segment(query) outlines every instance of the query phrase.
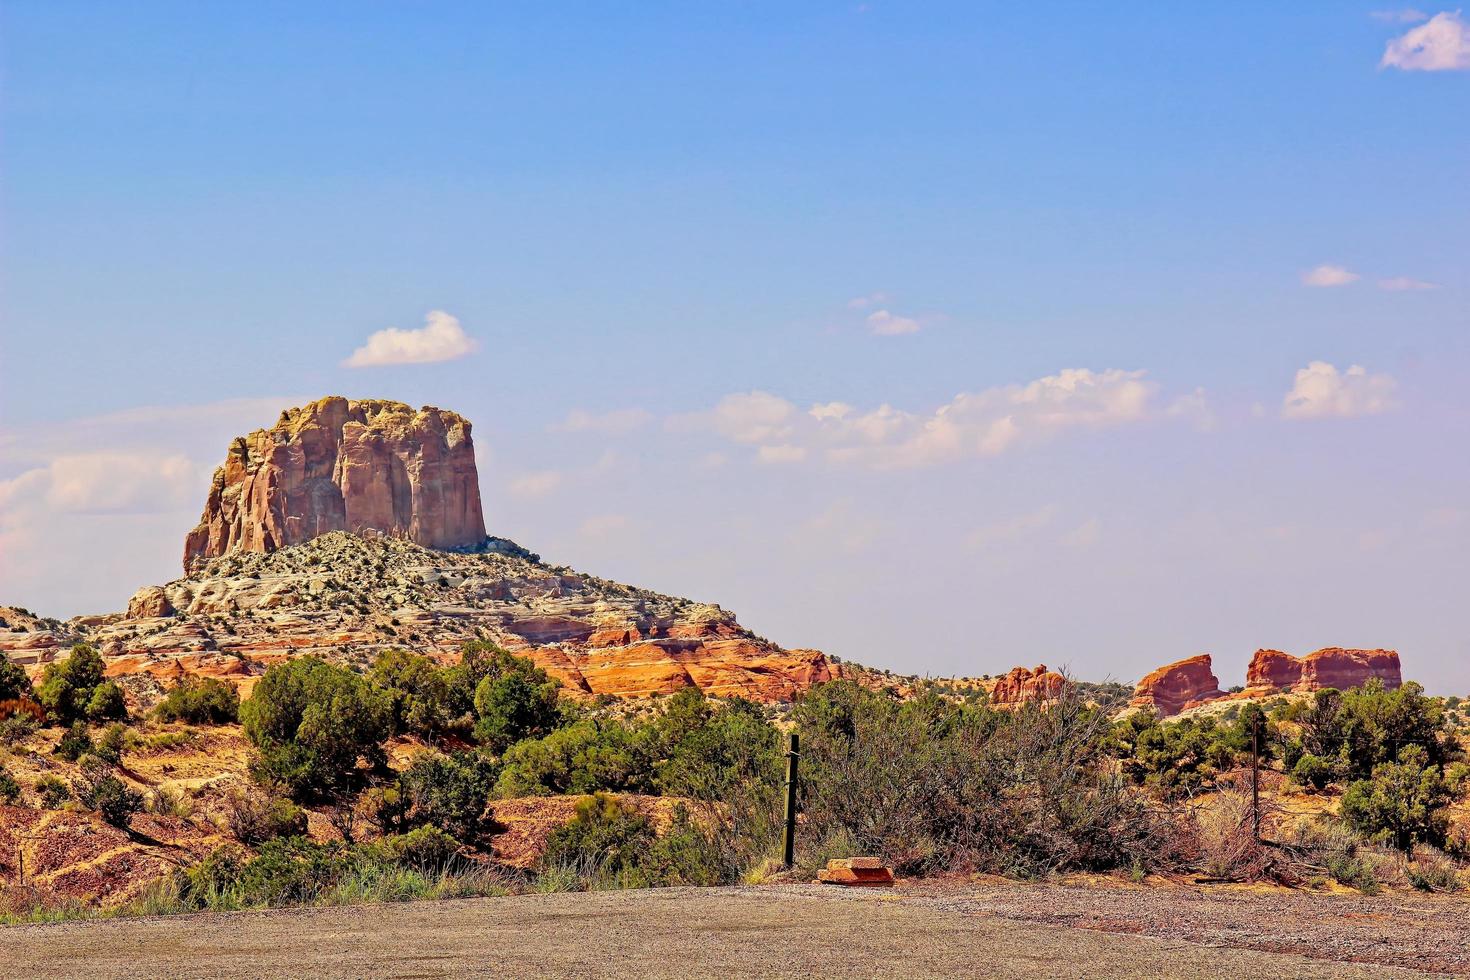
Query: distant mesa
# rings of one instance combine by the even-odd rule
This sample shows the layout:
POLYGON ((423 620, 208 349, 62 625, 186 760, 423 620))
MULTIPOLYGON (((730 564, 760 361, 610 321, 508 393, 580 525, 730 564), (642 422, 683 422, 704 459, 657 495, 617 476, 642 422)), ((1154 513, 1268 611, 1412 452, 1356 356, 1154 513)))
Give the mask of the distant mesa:
POLYGON ((267 553, 335 531, 406 538, 425 547, 444 550, 478 547, 486 538, 470 423, 458 414, 429 406, 417 410, 393 400, 351 400, 333 395, 283 412, 273 428, 257 430, 232 442, 224 463, 216 470, 200 522, 186 537, 183 560, 186 574, 200 562, 235 552, 267 553))
POLYGON ((1328 647, 1299 658, 1278 650, 1262 649, 1256 651, 1247 670, 1245 689, 1232 695, 1222 691, 1212 669, 1211 655, 1204 654, 1184 659, 1157 669, 1140 680, 1130 703, 1133 708, 1150 709, 1165 717, 1209 703, 1226 699, 1262 697, 1280 693, 1306 693, 1327 688, 1348 689, 1378 678, 1390 690, 1402 685, 1401 665, 1398 653, 1393 650, 1328 647))

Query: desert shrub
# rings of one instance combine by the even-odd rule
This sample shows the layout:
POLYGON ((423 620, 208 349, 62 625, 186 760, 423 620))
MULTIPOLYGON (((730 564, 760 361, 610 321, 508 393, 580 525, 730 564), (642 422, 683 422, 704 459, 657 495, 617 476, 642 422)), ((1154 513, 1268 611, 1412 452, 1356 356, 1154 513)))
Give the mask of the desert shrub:
POLYGON ((427 828, 376 845, 316 844, 302 837, 280 838, 264 844, 253 859, 234 849, 221 849, 176 875, 157 902, 173 910, 202 909, 232 909, 309 904, 331 905, 378 901, 400 901, 415 898, 449 898, 506 893, 504 880, 494 873, 453 859, 448 850, 449 838, 433 828, 427 828))
POLYGON ((92 754, 110 764, 116 765, 120 763, 127 736, 127 727, 119 723, 113 723, 104 728, 101 734, 94 744, 92 754))
POLYGON ((357 806, 361 815, 382 834, 387 835, 399 833, 406 825, 406 820, 409 803, 396 784, 385 786, 374 786, 363 792, 358 801, 357 806))
POLYGON ((542 738, 524 740, 515 744, 503 755, 503 768, 495 787, 495 795, 503 799, 518 796, 593 792, 599 790, 634 792, 650 792, 653 784, 653 762, 644 753, 634 730, 626 724, 612 720, 586 719, 554 731, 542 738))
POLYGON ((1425 848, 1411 861, 1405 862, 1404 871, 1410 884, 1418 890, 1432 892, 1458 892, 1465 887, 1464 875, 1454 861, 1439 851, 1425 848))
POLYGON ((12 774, 2 766, 0 766, 0 802, 14 804, 19 800, 21 793, 21 787, 12 774))
POLYGON ((1256 837, 1250 793, 1241 790, 1227 789, 1217 794, 1197 814, 1200 869, 1208 876, 1226 881, 1251 882, 1264 880, 1272 862, 1272 852, 1256 837))
POLYGON ((86 725, 81 720, 73 723, 59 741, 55 750, 56 754, 69 761, 76 761, 84 755, 89 754, 93 751, 94 745, 86 725))
POLYGON ((60 724, 68 724, 86 717, 101 718, 121 716, 105 713, 117 710, 116 699, 120 699, 121 692, 114 683, 103 680, 103 660, 94 648, 86 644, 77 644, 66 659, 47 665, 35 690, 36 699, 46 711, 49 719, 60 724), (98 700, 93 714, 94 697, 98 700), (107 688, 99 695, 98 688, 107 688))
POLYGON ((58 809, 72 798, 71 789, 65 781, 54 775, 47 774, 39 777, 35 784, 35 789, 41 805, 44 809, 53 810, 58 809))
POLYGON ((175 684, 153 710, 154 717, 161 721, 218 725, 236 722, 239 717, 240 697, 234 686, 214 678, 183 678, 175 684))
POLYGON ((369 681, 388 696, 392 730, 399 734, 412 734, 432 740, 457 727, 472 709, 472 696, 464 684, 455 684, 455 675, 427 657, 394 648, 381 652, 367 673, 369 681))
POLYGON ((1032 876, 1060 869, 1104 870, 1135 865, 1156 869, 1178 861, 1181 838, 1173 821, 1151 811, 1114 771, 1106 754, 1112 731, 1105 715, 1068 688, 1052 706, 1029 704, 1010 712, 928 696, 904 702, 844 681, 815 686, 797 704, 793 714, 802 737, 803 797, 808 840, 820 842, 838 832, 847 834, 861 852, 882 855, 899 870, 917 872, 964 867, 1032 876))
POLYGON ((1217 776, 1234 765, 1238 749, 1214 718, 1161 721, 1152 713, 1138 712, 1120 722, 1116 732, 1122 772, 1135 784, 1150 786, 1169 799, 1189 796, 1213 784, 1217 776))
POLYGON ((551 732, 560 720, 558 705, 558 683, 530 661, 497 648, 472 655, 468 650, 465 657, 471 661, 471 671, 480 677, 474 690, 475 738, 497 755, 521 740, 539 738, 551 732))
POLYGON ((105 681, 93 688, 91 695, 87 701, 85 712, 87 718, 94 721, 125 718, 127 714, 124 696, 121 687, 113 681, 105 681))
POLYGON ((305 834, 307 829, 307 814, 273 786, 255 786, 236 790, 226 796, 223 805, 225 824, 231 835, 244 844, 256 846, 273 839, 305 834))
POLYGON ((105 821, 115 826, 126 829, 129 821, 143 807, 143 799, 141 794, 127 787, 113 772, 110 766, 98 759, 90 758, 83 762, 80 775, 73 787, 78 800, 84 807, 98 811, 105 821))
POLYGON ((717 842, 683 806, 677 807, 670 825, 662 835, 657 833, 651 821, 630 803, 606 793, 597 793, 578 801, 573 819, 550 835, 541 863, 541 874, 553 883, 569 869, 586 886, 631 888, 720 884, 734 880, 733 870, 724 862, 717 842))
POLYGON ((1355 852, 1328 854, 1324 860, 1328 873, 1332 879, 1340 884, 1357 889, 1366 894, 1377 894, 1381 888, 1372 864, 1363 856, 1355 852))
POLYGON ((409 825, 430 825, 458 839, 471 840, 480 832, 483 813, 498 774, 495 764, 480 753, 471 751, 447 755, 426 752, 417 757, 399 778, 399 790, 405 809, 403 820, 409 825))
POLYGON ((1410 745, 1399 752, 1399 762, 1383 762, 1372 769, 1372 779, 1357 780, 1349 785, 1343 796, 1340 809, 1342 817, 1349 826, 1374 839, 1387 842, 1408 854, 1418 842, 1442 847, 1446 842, 1449 821, 1447 809, 1452 799, 1441 770, 1428 763, 1429 755, 1421 745, 1410 745))
POLYGON ((424 825, 415 828, 405 834, 390 838, 386 843, 390 853, 397 862, 405 866, 425 870, 443 869, 456 857, 461 845, 454 837, 436 826, 424 825))
POLYGON ((0 703, 30 697, 32 693, 32 685, 24 668, 10 660, 4 653, 0 653, 0 703))
POLYGON ((146 805, 148 812, 161 816, 189 819, 194 813, 193 803, 187 795, 177 789, 166 787, 159 787, 148 796, 146 805))
POLYGON ((19 745, 25 741, 38 730, 40 721, 29 712, 25 711, 17 711, 6 716, 0 722, 0 743, 9 746, 19 745))
POLYGON ((615 879, 633 872, 656 838, 652 823, 635 808, 613 795, 599 792, 579 801, 576 806, 574 818, 549 836, 542 865, 570 865, 588 868, 596 875, 615 879))
POLYGON ((316 657, 304 657, 271 666, 239 711, 246 734, 258 749, 252 769, 258 779, 282 783, 294 795, 323 795, 342 792, 353 781, 360 758, 374 768, 384 763, 383 743, 388 736, 390 719, 388 697, 349 669, 330 665, 316 657))
POLYGON ((661 794, 713 801, 729 799, 738 792, 773 797, 779 788, 784 766, 780 732, 764 718, 758 706, 748 701, 732 701, 717 709, 709 709, 696 689, 689 689, 674 696, 664 715, 649 727, 655 744, 647 750, 650 756, 659 760, 654 767, 654 784, 661 794))
POLYGON ((1328 761, 1318 756, 1308 753, 1300 756, 1291 768, 1291 775, 1299 784, 1309 789, 1317 791, 1325 789, 1331 782, 1334 776, 1333 767, 1328 761))
POLYGON ((1422 686, 1409 681, 1393 691, 1386 690, 1377 678, 1360 687, 1343 692, 1328 689, 1316 692, 1311 700, 1288 705, 1276 714, 1299 727, 1303 751, 1330 761, 1340 777, 1347 780, 1367 780, 1379 764, 1397 762, 1402 751, 1415 747, 1423 751, 1423 765, 1440 769, 1458 754, 1453 739, 1449 736, 1442 700, 1424 696, 1422 686))

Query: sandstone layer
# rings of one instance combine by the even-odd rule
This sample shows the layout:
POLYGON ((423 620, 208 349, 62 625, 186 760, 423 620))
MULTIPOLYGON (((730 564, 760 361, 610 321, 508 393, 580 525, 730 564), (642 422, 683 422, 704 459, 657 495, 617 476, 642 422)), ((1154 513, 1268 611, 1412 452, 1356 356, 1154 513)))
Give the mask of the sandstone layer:
POLYGON ((237 552, 267 553, 332 531, 405 538, 435 549, 474 548, 486 539, 470 423, 455 413, 427 406, 416 411, 403 403, 380 400, 350 400, 334 396, 284 411, 275 425, 235 439, 215 474, 199 525, 186 538, 183 560, 186 573, 203 560, 237 552))
POLYGON ((1139 681, 1130 705, 1136 708, 1154 709, 1160 716, 1169 716, 1191 707, 1226 696, 1212 670, 1212 657, 1208 654, 1201 654, 1166 665, 1155 670, 1139 681))

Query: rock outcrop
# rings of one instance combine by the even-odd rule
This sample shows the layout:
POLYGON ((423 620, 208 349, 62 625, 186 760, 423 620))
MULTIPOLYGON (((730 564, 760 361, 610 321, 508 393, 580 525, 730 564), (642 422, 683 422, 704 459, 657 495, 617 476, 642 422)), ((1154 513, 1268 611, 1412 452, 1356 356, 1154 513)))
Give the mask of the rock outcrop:
POLYGON ((1043 664, 1034 668, 1016 667, 1003 676, 997 679, 990 691, 990 702, 998 706, 1020 704, 1033 701, 1047 702, 1055 700, 1059 696, 1066 679, 1043 664))
POLYGON ((477 547, 486 539, 470 423, 458 414, 429 406, 416 411, 403 403, 380 400, 350 400, 333 396, 283 412, 276 425, 233 440, 223 465, 216 470, 200 523, 186 537, 183 560, 186 573, 202 561, 237 552, 266 553, 334 531, 408 539, 429 548, 452 549, 477 547))
POLYGON ((1397 651, 1379 649, 1365 650, 1330 647, 1318 650, 1301 658, 1277 650, 1261 649, 1256 652, 1247 670, 1246 687, 1249 694, 1286 691, 1307 692, 1328 688, 1345 689, 1360 686, 1371 679, 1380 679, 1387 689, 1400 687, 1402 680, 1400 660, 1397 651))
POLYGON ((1153 709, 1163 718, 1184 710, 1225 696, 1212 669, 1212 657, 1208 654, 1202 654, 1172 663, 1155 670, 1138 682, 1130 707, 1153 709))

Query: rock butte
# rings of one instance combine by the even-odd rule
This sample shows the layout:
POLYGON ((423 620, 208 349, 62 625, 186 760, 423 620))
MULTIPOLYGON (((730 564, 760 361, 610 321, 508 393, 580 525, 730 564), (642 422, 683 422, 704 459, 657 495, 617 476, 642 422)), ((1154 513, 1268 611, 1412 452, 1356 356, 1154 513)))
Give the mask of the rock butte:
POLYGON ((1178 661, 1155 670, 1139 681, 1129 706, 1155 710, 1163 717, 1223 699, 1260 697, 1280 693, 1307 693, 1325 688, 1348 689, 1378 678, 1390 690, 1402 684, 1400 659, 1397 652, 1383 649, 1364 650, 1328 647, 1299 658, 1278 650, 1260 649, 1254 655, 1247 669, 1245 690, 1232 694, 1221 691, 1211 668, 1211 656, 1206 654, 1178 661))
POLYGON ((990 691, 990 702, 997 705, 1015 705, 1033 701, 1053 701, 1058 697, 1066 679, 1043 664, 1030 669, 1018 666, 996 680, 990 691))
POLYGON ((1133 707, 1152 708, 1163 716, 1173 715, 1185 709, 1225 696, 1212 669, 1212 659, 1208 653, 1184 659, 1158 668, 1140 680, 1130 703, 1133 707))
POLYGON ((80 617, 64 623, 11 613, 0 629, 0 650, 34 669, 83 640, 96 645, 135 701, 152 702, 171 681, 186 675, 220 676, 247 692, 271 662, 312 653, 335 661, 363 664, 387 647, 402 647, 450 661, 465 641, 487 638, 534 660, 575 696, 649 696, 693 686, 711 695, 786 702, 815 683, 863 673, 833 662, 817 650, 786 650, 740 626, 735 616, 721 607, 642 590, 551 564, 506 540, 486 537, 469 422, 453 412, 386 401, 329 397, 283 413, 276 425, 234 440, 213 481, 200 523, 184 542, 185 578, 137 590, 123 615, 80 617))
POLYGON ((474 548, 486 539, 470 423, 455 413, 427 406, 416 411, 399 401, 351 400, 334 395, 282 413, 273 428, 257 430, 230 443, 224 464, 215 471, 200 523, 186 538, 183 561, 186 573, 200 561, 239 551, 263 553, 309 540, 332 530, 402 537, 435 549, 474 548))

